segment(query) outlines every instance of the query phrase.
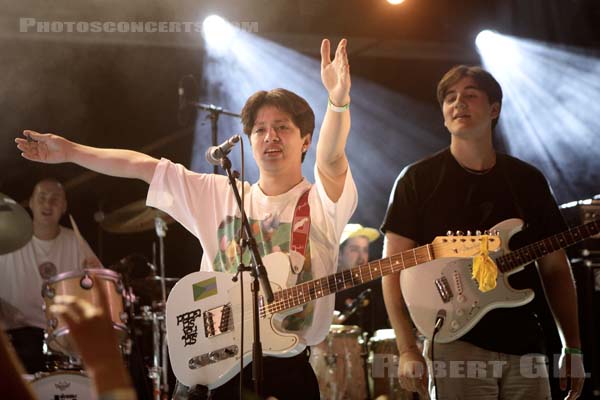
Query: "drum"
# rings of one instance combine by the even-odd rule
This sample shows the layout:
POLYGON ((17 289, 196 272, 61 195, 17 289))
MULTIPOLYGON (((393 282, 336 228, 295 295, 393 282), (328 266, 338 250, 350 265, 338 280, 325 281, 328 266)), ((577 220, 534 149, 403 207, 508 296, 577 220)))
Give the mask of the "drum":
POLYGON ((32 389, 35 394, 37 399, 42 400, 66 399, 89 400, 93 400, 97 399, 92 383, 86 375, 80 372, 62 371, 58 371, 53 373, 38 373, 30 383, 32 389))
POLYGON ((71 271, 59 274, 47 280, 42 289, 42 294, 44 298, 47 321, 47 344, 50 349, 72 356, 76 356, 75 347, 65 321, 60 317, 50 312, 50 308, 56 295, 70 295, 84 299, 95 306, 102 307, 100 303, 99 291, 103 291, 108 299, 110 313, 114 328, 117 332, 122 344, 127 337, 127 314, 124 310, 124 289, 119 274, 113 271, 105 269, 85 269, 83 270, 71 271))
POLYGON ((369 357, 370 375, 372 379, 373 399, 406 400, 413 400, 413 393, 403 390, 400 385, 397 375, 399 359, 395 335, 393 329, 382 329, 375 331, 373 336, 369 339, 369 345, 370 353, 369 357))
POLYGON ((332 400, 341 399, 362 400, 367 398, 367 392, 366 377, 364 365, 364 345, 361 333, 361 329, 357 326, 332 325, 328 335, 322 343, 311 347, 310 361, 318 380, 322 399, 332 400))

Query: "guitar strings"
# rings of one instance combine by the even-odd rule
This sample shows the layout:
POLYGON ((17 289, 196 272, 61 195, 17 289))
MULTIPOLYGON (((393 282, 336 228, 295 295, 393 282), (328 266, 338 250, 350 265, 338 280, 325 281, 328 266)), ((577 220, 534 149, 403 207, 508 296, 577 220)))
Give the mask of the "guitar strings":
MULTIPOLYGON (((274 293, 275 298, 281 296, 283 292, 291 293, 291 289, 301 290, 298 293, 276 300, 269 304, 259 305, 259 317, 264 319, 268 315, 272 315, 295 307, 299 307, 313 300, 374 280, 386 275, 441 258, 452 258, 436 256, 436 252, 442 252, 456 247, 456 241, 446 243, 433 243, 425 245, 361 265, 349 270, 315 279, 290 288, 283 289, 274 293), (331 281, 327 279, 339 274, 341 280, 331 281), (309 287, 317 285, 322 289, 311 288, 298 289, 298 287, 309 287), (362 282, 355 285, 353 277, 362 282), (329 290, 330 293, 323 295, 323 290, 329 290), (412 256, 403 256, 408 252, 412 252, 412 256), (316 283, 324 280, 326 284, 322 285, 316 283), (343 284, 344 288, 338 290, 338 286, 343 284), (414 262, 414 264, 408 264, 407 261, 414 262), (363 270, 368 270, 368 273, 363 273, 363 270), (374 277, 372 272, 377 270, 374 277), (372 268, 377 263, 378 267, 372 268), (358 272, 353 274, 351 271, 358 272), (349 283, 351 286, 346 287, 349 283), (303 300, 299 301, 302 296, 303 300)), ((468 245, 469 250, 480 244, 471 238, 472 245, 468 244, 469 239, 461 239, 463 246, 468 245)), ((232 308, 230 315, 233 319, 241 306, 232 308)), ((243 317, 244 324, 253 320, 252 315, 243 317)), ((225 320, 225 325, 230 325, 230 320, 225 320)), ((461 257, 458 251, 456 257, 461 257)), ((224 325, 220 323, 214 325, 224 325)))

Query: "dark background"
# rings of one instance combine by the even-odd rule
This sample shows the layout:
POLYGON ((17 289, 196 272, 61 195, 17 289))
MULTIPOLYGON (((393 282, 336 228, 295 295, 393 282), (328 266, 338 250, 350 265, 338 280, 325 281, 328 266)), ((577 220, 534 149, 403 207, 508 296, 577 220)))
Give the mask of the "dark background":
MULTIPOLYGON (((418 102, 430 104, 434 112, 424 117, 438 125, 439 144, 449 143, 435 101, 435 87, 443 72, 456 63, 480 63, 473 42, 475 35, 485 26, 508 34, 596 50, 600 43, 600 3, 596 1, 490 1, 407 0, 394 8, 384 1, 268 1, 253 0, 244 2, 212 1, 126 2, 61 1, 50 4, 33 1, 6 1, 1 17, 0 46, 0 107, 0 190, 19 201, 26 201, 35 182, 41 177, 52 175, 63 181, 67 189, 70 209, 86 238, 95 249, 102 236, 102 259, 107 265, 136 250, 151 255, 152 233, 121 235, 102 233, 94 220, 94 212, 101 210, 108 214, 115 209, 145 197, 146 185, 141 182, 84 174, 84 169, 74 165, 41 165, 22 160, 12 141, 24 129, 58 133, 74 141, 94 146, 139 149, 155 144, 150 155, 165 157, 189 166, 193 153, 203 153, 205 149, 195 146, 191 128, 182 126, 178 120, 177 87, 182 75, 193 74, 201 79, 204 53, 202 37, 196 33, 95 34, 19 32, 19 18, 32 17, 41 20, 71 21, 76 20, 200 21, 210 13, 217 13, 233 21, 249 21, 258 23, 258 34, 275 41, 292 42, 301 50, 317 59, 319 42, 313 37, 348 37, 353 76, 379 84, 418 102), (363 43, 365 38, 373 41, 368 48, 352 47, 352 43, 363 43), (386 44, 374 53, 375 43, 386 44)), ((403 156, 390 160, 385 166, 388 178, 367 190, 362 187, 376 178, 373 170, 381 166, 363 163, 361 152, 349 148, 349 156, 358 185, 361 201, 354 219, 366 225, 378 227, 382 219, 393 180, 402 167, 424 156, 417 150, 403 149, 403 156)), ((179 275, 196 269, 202 252, 193 238, 175 224, 170 226, 167 240, 167 257, 170 274, 179 275)), ((588 197, 600 191, 596 181, 580 187, 580 193, 559 197, 559 203, 588 197)), ((210 128, 200 114, 203 125, 197 129, 210 137, 210 128)), ((211 102, 201 91, 197 97, 200 101, 211 102)), ((372 252, 379 255, 381 243, 377 241, 372 252)), ((560 182, 551 182, 555 191, 560 194, 560 182)), ((387 143, 382 153, 394 148, 394 143, 387 143)), ((355 136, 376 133, 352 131, 355 136)))
MULTIPOLYGON (((481 63, 473 45, 475 36, 484 27, 515 36, 577 47, 584 51, 597 52, 600 46, 600 2, 595 0, 408 0, 394 8, 382 0, 310 1, 292 0, 202 1, 63 1, 27 1, 2 1, 0 18, 0 191, 25 203, 35 182, 44 176, 55 176, 64 182, 69 200, 69 209, 85 237, 107 266, 132 253, 141 253, 152 260, 155 237, 153 231, 118 235, 103 231, 93 218, 100 209, 106 213, 145 197, 147 186, 142 182, 84 174, 84 169, 74 165, 42 165, 29 162, 21 158, 12 141, 25 129, 58 133, 72 140, 92 146, 140 149, 165 139, 168 143, 152 147, 150 155, 172 159, 189 167, 193 154, 206 151, 194 144, 193 127, 183 127, 178 118, 177 88, 182 75, 193 74, 201 79, 204 53, 202 37, 196 33, 83 34, 19 32, 19 18, 30 17, 45 20, 73 21, 78 20, 200 21, 210 13, 217 13, 230 20, 258 22, 258 35, 280 43, 293 43, 296 49, 317 59, 319 41, 314 37, 349 37, 352 75, 384 86, 418 102, 429 104, 434 112, 424 118, 440 126, 435 133, 440 143, 448 143, 435 98, 435 85, 445 71, 459 63, 481 63), (366 47, 352 46, 368 38, 372 44, 366 47)), ((393 180, 405 165, 424 156, 423 152, 404 149, 403 156, 386 160, 387 177, 371 186, 380 165, 363 158, 359 149, 348 152, 357 183, 361 198, 354 221, 377 228, 382 220, 393 180)), ((167 276, 181 276, 198 269, 202 252, 197 240, 177 224, 170 224, 166 241, 167 276)), ((559 195, 559 202, 588 198, 599 192, 598 181, 582 183, 577 192, 559 195)), ((381 240, 372 245, 372 257, 381 255, 381 240)), ((198 95, 199 101, 212 102, 202 90, 198 95)), ((198 130, 210 136, 209 125, 205 123, 198 130)), ((551 182, 556 193, 561 193, 561 182, 551 182)), ((384 143, 388 153, 396 143, 384 143)), ((368 134, 354 131, 350 135, 368 134)))

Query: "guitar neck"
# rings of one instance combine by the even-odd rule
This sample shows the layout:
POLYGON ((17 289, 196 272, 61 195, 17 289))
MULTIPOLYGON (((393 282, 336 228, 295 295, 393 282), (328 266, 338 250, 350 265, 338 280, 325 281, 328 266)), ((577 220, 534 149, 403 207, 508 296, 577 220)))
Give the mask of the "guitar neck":
POLYGON ((433 245, 427 244, 386 258, 374 261, 324 277, 306 282, 274 293, 274 301, 264 307, 271 313, 280 312, 303 304, 308 302, 376 279, 435 259, 433 245))
POLYGON ((522 266, 538 259, 557 250, 565 248, 592 236, 600 232, 600 220, 596 220, 591 222, 581 225, 526 246, 498 258, 496 261, 498 268, 504 273, 512 271, 522 266))

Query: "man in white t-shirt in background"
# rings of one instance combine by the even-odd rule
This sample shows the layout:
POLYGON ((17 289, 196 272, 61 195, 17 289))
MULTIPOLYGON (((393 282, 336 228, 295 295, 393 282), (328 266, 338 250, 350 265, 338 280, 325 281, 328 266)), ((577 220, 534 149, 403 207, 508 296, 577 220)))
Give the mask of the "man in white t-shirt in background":
MULTIPOLYGON (((288 286, 332 274, 336 271, 339 241, 343 230, 356 206, 357 194, 345 153, 345 146, 350 127, 349 102, 350 76, 345 39, 339 43, 333 61, 330 57, 330 43, 325 39, 321 46, 321 78, 330 98, 321 128, 316 151, 315 184, 309 183, 302 175, 301 163, 311 144, 314 127, 314 112, 303 98, 284 89, 257 92, 249 98, 242 112, 243 129, 250 139, 254 158, 260 170, 259 181, 252 185, 244 184, 246 212, 263 257, 278 252, 289 254, 292 265, 285 265, 288 286), (294 212, 306 192, 310 215, 310 226, 306 248, 299 252, 292 250, 294 212)), ((235 272, 239 261, 237 242, 240 225, 240 214, 226 176, 195 173, 166 159, 159 160, 144 154, 125 150, 91 148, 71 142, 59 136, 25 131, 32 140, 15 139, 26 159, 50 163, 72 162, 107 175, 140 179, 150 184, 147 203, 168 213, 198 238, 204 251, 200 270, 235 272)), ((308 351, 289 358, 265 357, 263 394, 283 398, 319 399, 318 383, 308 361, 308 351)), ((323 340, 329 328, 335 297, 328 296, 309 303, 302 311, 284 320, 284 328, 297 332, 305 344, 310 346, 323 340)), ((239 375, 211 392, 211 399, 228 399, 237 397, 239 375)), ((251 388, 251 364, 243 370, 244 386, 251 388)), ((247 250, 241 258, 246 262, 250 260, 247 250)))
POLYGON ((63 272, 82 269, 85 264, 97 265, 97 261, 90 259, 86 260, 86 256, 93 254, 87 243, 83 240, 80 244, 72 230, 58 224, 67 209, 67 202, 65 192, 61 184, 55 179, 48 178, 37 182, 28 203, 33 215, 33 236, 25 246, 13 252, 0 256, 0 319, 29 374, 44 370, 44 364, 42 351, 43 331, 47 326, 43 308, 42 285, 45 280, 63 272))

